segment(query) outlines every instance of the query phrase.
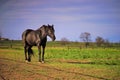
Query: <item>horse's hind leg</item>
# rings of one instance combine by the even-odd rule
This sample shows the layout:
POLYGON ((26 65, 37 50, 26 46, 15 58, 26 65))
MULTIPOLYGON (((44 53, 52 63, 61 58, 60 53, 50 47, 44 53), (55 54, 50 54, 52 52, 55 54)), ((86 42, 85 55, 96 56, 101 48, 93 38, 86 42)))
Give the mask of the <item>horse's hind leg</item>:
POLYGON ((24 46, 24 48, 25 58, 26 62, 28 60, 27 57, 27 50, 28 50, 27 46, 24 46))

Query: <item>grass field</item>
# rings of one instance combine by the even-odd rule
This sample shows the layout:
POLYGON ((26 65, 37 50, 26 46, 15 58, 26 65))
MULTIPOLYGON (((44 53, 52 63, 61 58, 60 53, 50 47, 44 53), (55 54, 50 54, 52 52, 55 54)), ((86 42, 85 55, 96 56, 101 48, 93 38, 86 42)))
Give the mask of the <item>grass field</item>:
POLYGON ((120 80, 120 47, 104 48, 100 47, 88 48, 74 47, 77 45, 79 46, 79 44, 77 43, 69 43, 69 44, 65 46, 59 44, 61 43, 57 42, 48 42, 46 49, 45 58, 45 62, 44 64, 38 63, 38 52, 37 47, 33 47, 34 55, 33 57, 32 55, 32 62, 28 63, 27 64, 24 60, 24 53, 22 43, 19 41, 13 41, 12 44, 8 41, 4 42, 1 42, 0 45, 0 80, 43 80, 120 80))

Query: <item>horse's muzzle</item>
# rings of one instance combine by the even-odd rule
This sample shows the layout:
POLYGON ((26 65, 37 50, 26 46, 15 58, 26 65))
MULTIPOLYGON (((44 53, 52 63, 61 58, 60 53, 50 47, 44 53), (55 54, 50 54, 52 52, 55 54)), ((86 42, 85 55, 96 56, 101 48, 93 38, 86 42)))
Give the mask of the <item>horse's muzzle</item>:
POLYGON ((52 41, 55 41, 56 37, 54 36, 52 39, 52 41))

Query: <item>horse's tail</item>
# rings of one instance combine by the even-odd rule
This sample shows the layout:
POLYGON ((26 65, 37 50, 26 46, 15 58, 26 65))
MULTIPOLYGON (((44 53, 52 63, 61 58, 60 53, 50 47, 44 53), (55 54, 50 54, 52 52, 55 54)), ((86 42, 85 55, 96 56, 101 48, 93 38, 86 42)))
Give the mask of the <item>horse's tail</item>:
POLYGON ((32 49, 30 48, 28 48, 28 54, 33 55, 34 57, 34 53, 32 49))
POLYGON ((28 60, 30 63, 31 59, 31 58, 33 54, 33 51, 30 46, 28 49, 28 60))

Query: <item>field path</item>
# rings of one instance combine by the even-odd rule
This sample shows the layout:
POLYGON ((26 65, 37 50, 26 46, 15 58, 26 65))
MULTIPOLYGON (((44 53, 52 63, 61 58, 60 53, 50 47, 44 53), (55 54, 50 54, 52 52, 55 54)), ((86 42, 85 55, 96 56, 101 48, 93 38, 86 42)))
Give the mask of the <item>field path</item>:
POLYGON ((76 72, 70 71, 63 69, 55 68, 51 66, 50 65, 45 63, 46 64, 36 63, 38 62, 34 63, 28 63, 24 62, 11 59, 5 58, 0 58, 0 80, 107 80, 107 79, 100 77, 93 76, 85 74, 80 73, 80 71, 76 72))

